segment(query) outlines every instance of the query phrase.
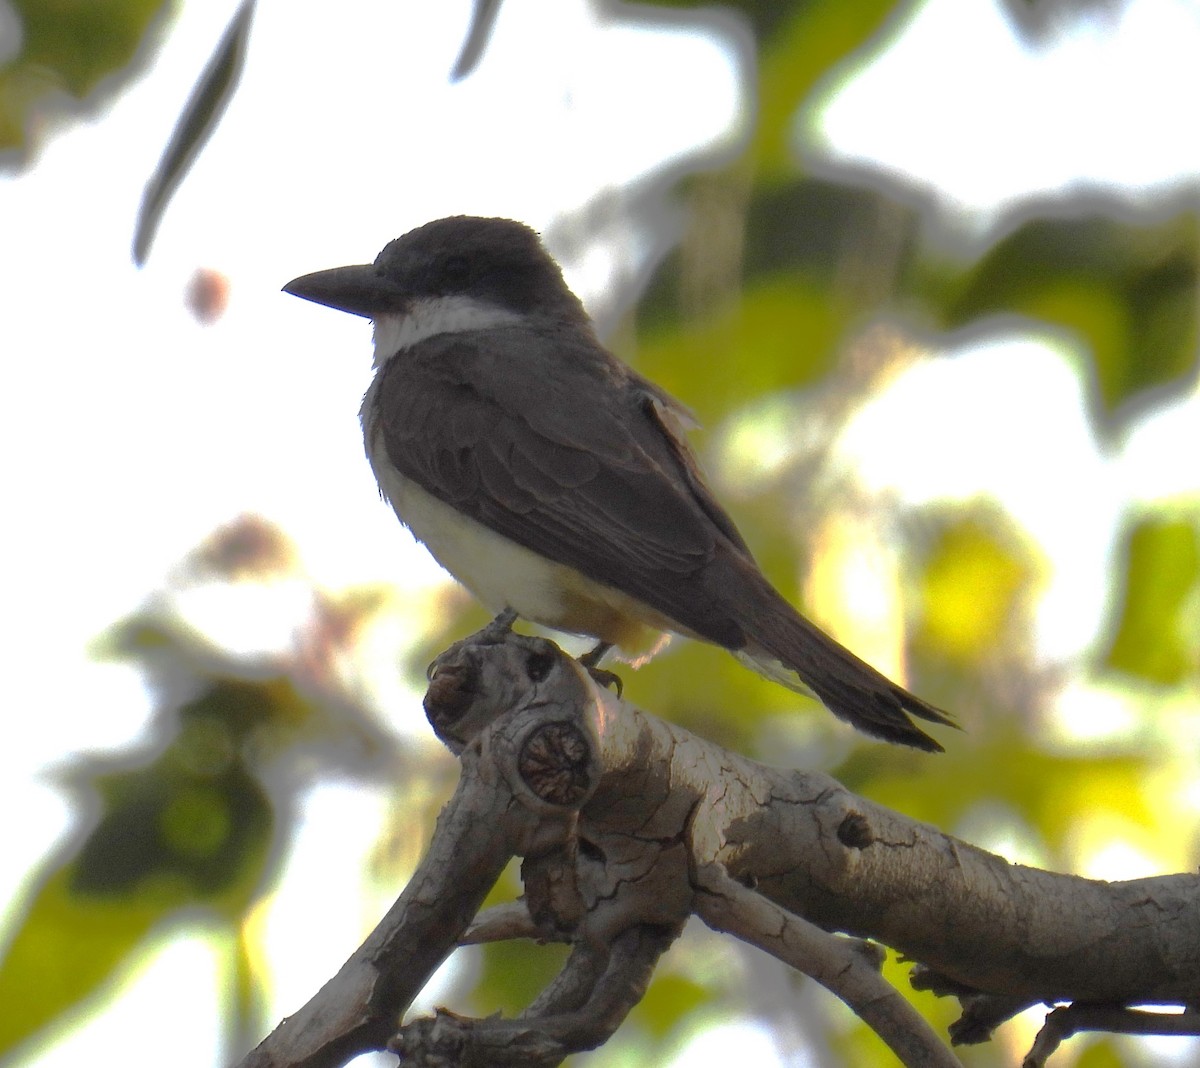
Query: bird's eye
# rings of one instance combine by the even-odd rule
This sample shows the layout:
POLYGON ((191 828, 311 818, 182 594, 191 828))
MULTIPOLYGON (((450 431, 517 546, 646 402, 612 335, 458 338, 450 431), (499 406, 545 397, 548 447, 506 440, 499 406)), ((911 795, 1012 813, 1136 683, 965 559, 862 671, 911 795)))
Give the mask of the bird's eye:
POLYGON ((446 284, 451 286, 460 285, 466 282, 470 274, 470 264, 468 259, 465 255, 455 254, 447 257, 443 263, 441 272, 443 280, 446 284))

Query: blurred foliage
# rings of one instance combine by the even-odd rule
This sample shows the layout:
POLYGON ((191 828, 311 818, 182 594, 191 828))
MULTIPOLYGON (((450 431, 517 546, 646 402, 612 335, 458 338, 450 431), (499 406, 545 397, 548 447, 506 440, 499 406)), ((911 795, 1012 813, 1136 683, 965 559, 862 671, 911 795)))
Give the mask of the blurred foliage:
MULTIPOLYGON (((632 360, 693 407, 713 430, 697 441, 717 449, 721 431, 771 396, 798 440, 815 420, 829 439, 903 366, 902 346, 875 345, 868 324, 886 321, 909 339, 988 334, 1018 319, 1068 332, 1087 355, 1091 420, 1113 446, 1158 402, 1187 390, 1196 371, 1200 225, 1187 201, 1139 208, 1097 196, 1030 201, 975 247, 951 249, 935 241, 899 178, 849 171, 836 178, 806 172, 797 152, 823 102, 885 50, 912 3, 744 0, 735 4, 753 43, 746 137, 735 157, 694 159, 688 175, 672 160, 662 174, 687 215, 680 243, 657 267, 634 311, 632 360)), ((965 732, 942 737, 949 751, 938 759, 862 741, 824 713, 795 715, 805 700, 757 678, 719 650, 683 641, 626 681, 631 700, 733 748, 783 762, 826 766, 853 790, 948 830, 984 826, 996 845, 1016 839, 1049 867, 1070 867, 1081 828, 1120 819, 1133 845, 1151 858, 1170 858, 1197 833, 1191 807, 1164 814, 1153 776, 1167 758, 1161 731, 1085 743, 1053 728, 1051 712, 1065 673, 1121 675, 1194 702, 1200 671, 1200 520, 1177 502, 1127 502, 1119 587, 1103 648, 1088 665, 1038 665, 1033 658, 1036 605, 1051 563, 991 501, 904 517, 841 474, 833 478, 827 445, 791 451, 787 464, 757 485, 719 485, 772 580, 798 604, 817 551, 812 540, 836 513, 872 516, 894 543, 894 615, 916 690, 956 713, 965 732)), ((184 904, 203 905, 238 939, 248 907, 270 882, 293 827, 293 795, 263 770, 303 748, 355 733, 369 750, 392 746, 340 691, 324 655, 263 662, 221 651, 155 609, 117 628, 109 646, 144 666, 160 700, 151 742, 118 763, 82 758, 69 778, 82 815, 73 840, 41 872, 0 971, 0 1056, 98 988, 184 904)), ((17 4, 26 35, 23 53, 0 72, 0 144, 21 145, 32 108, 47 87, 83 95, 129 62, 160 4, 17 4)), ((650 1064, 731 988, 664 968, 629 1024, 646 1036, 640 1062, 650 1064)), ((518 1009, 549 976, 561 951, 520 944, 485 948, 473 999, 482 1011, 518 1009)), ((848 1065, 886 1062, 876 1037, 830 1008, 822 1020, 807 1020, 848 1065)), ((481 610, 452 595, 453 619, 436 621, 405 655, 414 677, 443 645, 485 621, 481 610)), ((351 648, 372 601, 360 594, 335 605, 324 595, 318 647, 351 648)), ((221 110, 204 108, 164 156, 167 184, 175 182, 221 110)), ((455 75, 468 77, 503 6, 479 0, 455 75)), ((1056 1065, 1124 1064, 1115 1040, 1076 1040, 1056 1055, 1056 1065)), ((399 807, 387 840, 423 841, 430 803, 399 807)), ((220 49, 195 98, 224 102, 236 81, 220 49)), ((1033 35, 1075 6, 1018 2, 1020 31, 1033 35)), ((989 1046, 963 1051, 970 1066, 1012 1062, 1003 1033, 989 1046)), ((914 1002, 944 1030, 953 1006, 922 995, 914 1002)), ((662 3, 676 15, 706 28, 704 3, 662 3)), ((647 9, 609 2, 603 8, 615 20, 643 18, 647 9)), ((230 569, 228 548, 214 566, 230 583, 262 569, 230 569)), ((511 872, 494 896, 511 897, 518 889, 511 872)), ((889 973, 904 990, 903 969, 890 961, 889 973)))
POLYGON ((835 344, 845 327, 836 307, 819 287, 805 288, 803 280, 782 276, 747 289, 738 300, 700 321, 694 321, 680 329, 657 334, 638 351, 638 366, 650 377, 677 393, 689 393, 692 404, 709 411, 747 403, 771 390, 813 382, 833 366, 835 344), (728 359, 728 353, 761 352, 764 359, 748 362, 728 359), (698 365, 710 370, 700 379, 693 372, 698 365))
POLYGON ((513 1016, 532 1001, 557 973, 568 954, 567 946, 557 944, 539 945, 531 941, 517 941, 490 944, 482 948, 483 966, 479 981, 472 993, 472 1009, 486 1016, 498 1012, 513 1016))
MULTIPOLYGON (((886 34, 910 6, 815 3, 736 6, 750 18, 758 51, 755 122, 741 157, 685 180, 680 190, 689 213, 682 241, 657 270, 637 308, 637 367, 694 405, 707 424, 718 427, 771 392, 792 399, 797 419, 812 417, 806 396, 819 394, 833 434, 889 375, 887 369, 861 365, 865 321, 887 317, 918 335, 972 329, 976 337, 1016 317, 1069 332, 1090 362, 1093 425, 1116 438, 1156 400, 1188 387, 1197 359, 1198 232, 1196 210, 1185 203, 1139 211, 1095 196, 1083 212, 1069 201, 1041 201, 1010 217, 990 244, 950 251, 929 238, 920 212, 860 175, 850 185, 804 173, 794 148, 822 99, 886 47, 886 34)), ((922 755, 851 742, 838 763, 838 726, 825 717, 793 726, 785 759, 831 761, 840 780, 876 800, 948 830, 982 827, 990 845, 1014 839, 1043 863, 1065 870, 1082 859, 1075 851, 1082 829, 1117 818, 1133 846, 1168 863, 1177 858, 1153 783, 1163 751, 1120 738, 1109 748, 1049 744, 1045 715, 1057 682, 1033 661, 1035 609, 1051 565, 997 507, 942 508, 906 525, 901 569, 911 577, 909 650, 919 692, 956 712, 967 733, 950 739, 934 770, 922 755)), ((1130 557, 1123 614, 1109 663, 1176 686, 1195 678, 1198 618, 1195 527, 1173 521, 1130 557)), ((640 671, 628 688, 637 702, 742 751, 758 746, 780 763, 778 716, 800 704, 707 649, 686 643, 640 671)), ((825 512, 876 507, 842 481, 829 493, 827 461, 804 452, 785 475, 734 507, 741 528, 779 588, 793 596, 825 512)), ((890 1063, 874 1035, 856 1024, 835 1031, 842 1064, 890 1063)), ((1077 1043, 1056 1055, 1066 1065, 1079 1050, 1093 1063, 1119 1063, 1118 1041, 1100 1037, 1077 1043)), ((1001 1037, 988 1046, 961 1052, 968 1065, 1007 1064, 1024 1052, 1001 1037)), ((942 1030, 955 1015, 953 1005, 926 997, 913 999, 942 1030)))
MULTIPOLYGON (((185 907, 202 905, 213 913, 230 936, 264 880, 274 820, 273 803, 243 758, 246 736, 276 716, 276 703, 297 700, 284 683, 237 685, 224 679, 178 710, 175 734, 160 753, 131 753, 121 769, 106 771, 98 758, 81 759, 73 774, 76 812, 98 811, 98 823, 49 862, 0 969, 0 1050, 10 1050, 95 991, 142 946, 150 929, 185 907)), ((243 1020, 232 1004, 231 1026, 247 1032, 258 1020, 243 1020)))
POLYGON ((1200 278, 1196 261, 1200 247, 1200 219, 1194 209, 1186 209, 1164 222, 1144 220, 1137 224, 1095 214, 1080 219, 1030 219, 949 285, 943 323, 950 328, 965 325, 994 312, 1013 312, 1068 329, 1083 339, 1092 358, 1103 411, 1107 414, 1150 388, 1179 380, 1195 366, 1197 347, 1196 293, 1200 278))
MULTIPOLYGON (((657 975, 644 997, 631 1013, 631 1022, 642 1027, 651 1039, 661 1041, 673 1035, 678 1028, 686 1025, 690 1016, 711 1001, 716 991, 686 976, 665 969, 662 974, 657 975)), ((647 1050, 647 1054, 653 1054, 654 1050, 647 1050)))
POLYGON ((1114 1048, 1114 1043, 1100 1042, 1092 1042, 1081 1053, 1076 1062, 1076 1068, 1126 1068, 1129 1062, 1120 1049, 1114 1048))
POLYGON ((215 590, 233 614, 272 611, 272 603, 301 581, 291 546, 276 529, 250 516, 221 529, 193 553, 168 588, 96 642, 96 655, 138 667, 156 700, 143 743, 119 755, 76 755, 62 779, 73 797, 75 827, 34 878, 0 965, 0 1060, 41 1035, 48 1026, 129 970, 149 947, 149 935, 202 923, 209 936, 237 948, 227 983, 226 1033, 232 1050, 262 1029, 257 948, 246 943, 248 911, 272 883, 295 825, 295 797, 309 782, 313 753, 321 753, 324 773, 367 773, 390 754, 392 743, 365 709, 348 695, 338 673, 338 659, 374 607, 373 598, 355 595, 335 599, 314 589, 295 647, 250 656, 226 648, 189 621, 189 597, 215 590))
MULTIPOLYGON (((172 6, 162 0, 110 0, 102 5, 88 0, 11 0, 13 31, 20 46, 0 69, 0 158, 7 150, 14 161, 23 162, 54 122, 65 126, 64 94, 83 112, 91 109, 138 73, 147 42, 172 6)), ((202 72, 155 170, 147 182, 132 244, 135 262, 143 264, 168 203, 219 122, 240 80, 256 0, 242 0, 202 72)))
MULTIPOLYGON (((1020 629, 1013 635, 1013 622, 1019 611, 1018 598, 1029 593, 1034 581, 1030 564, 975 518, 967 517, 944 528, 924 562, 920 598, 922 605, 921 625, 913 639, 922 653, 962 666, 981 663, 1010 641, 1019 639, 1020 629)), ((1027 615, 1020 615, 1015 622, 1028 625, 1027 615)))
POLYGON ((255 5, 254 0, 242 0, 187 102, 157 167, 147 184, 138 217, 133 245, 135 263, 143 264, 169 201, 217 125, 238 85, 244 64, 255 5))
POLYGON ((48 112, 48 101, 60 93, 81 102, 103 84, 110 89, 129 80, 139 68, 133 61, 156 22, 171 5, 161 0, 52 0, 8 0, 18 25, 13 30, 19 33, 20 50, 0 68, 0 152, 25 151, 34 146, 41 133, 39 117, 48 112))
POLYGON ((457 81, 469 75, 478 63, 486 48, 502 5, 502 0, 474 0, 470 26, 464 37, 462 48, 450 75, 451 81, 457 81))
POLYGON ((1156 764, 1151 754, 1085 753, 1055 754, 1030 744, 1027 736, 1000 720, 992 719, 979 727, 948 761, 940 761, 936 774, 921 774, 920 761, 897 762, 873 758, 874 754, 856 753, 838 777, 852 788, 869 794, 875 801, 952 831, 979 803, 998 804, 1026 819, 1051 857, 1063 858, 1079 826, 1107 812, 1116 812, 1152 831, 1160 821, 1144 795, 1146 777, 1156 764))
POLYGON ((1200 522, 1151 518, 1137 522, 1126 535, 1123 553, 1125 560, 1125 580, 1119 625, 1106 657, 1107 666, 1160 685, 1177 686, 1200 672, 1200 522))

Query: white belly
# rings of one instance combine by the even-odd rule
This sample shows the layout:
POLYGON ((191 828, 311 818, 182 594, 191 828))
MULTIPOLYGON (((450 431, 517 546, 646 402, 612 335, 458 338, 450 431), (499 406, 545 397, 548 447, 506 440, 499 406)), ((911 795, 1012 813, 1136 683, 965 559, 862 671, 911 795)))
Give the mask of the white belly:
POLYGON ((494 613, 510 606, 526 619, 551 624, 564 613, 559 591, 562 586, 561 568, 463 515, 396 471, 385 459, 379 464, 372 455, 372 466, 384 497, 391 504, 398 517, 429 550, 436 560, 494 613))
POLYGON ((367 423, 367 454, 383 495, 415 537, 425 545, 437 561, 494 613, 510 607, 528 621, 569 632, 593 636, 635 653, 654 645, 662 631, 672 629, 667 620, 622 592, 589 579, 569 567, 547 560, 457 511, 399 473, 388 460, 381 435, 367 423))

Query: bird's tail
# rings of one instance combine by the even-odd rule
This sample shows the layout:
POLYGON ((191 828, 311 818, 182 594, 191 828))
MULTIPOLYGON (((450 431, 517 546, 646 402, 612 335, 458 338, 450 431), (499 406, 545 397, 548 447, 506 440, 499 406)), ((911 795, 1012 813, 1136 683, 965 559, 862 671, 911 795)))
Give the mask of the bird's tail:
POLYGON ((943 747, 918 727, 911 717, 942 725, 957 726, 951 716, 920 699, 876 670, 801 616, 759 575, 759 610, 752 615, 751 625, 742 624, 749 641, 734 654, 757 672, 797 692, 813 694, 835 714, 870 736, 932 752, 941 752, 943 747))

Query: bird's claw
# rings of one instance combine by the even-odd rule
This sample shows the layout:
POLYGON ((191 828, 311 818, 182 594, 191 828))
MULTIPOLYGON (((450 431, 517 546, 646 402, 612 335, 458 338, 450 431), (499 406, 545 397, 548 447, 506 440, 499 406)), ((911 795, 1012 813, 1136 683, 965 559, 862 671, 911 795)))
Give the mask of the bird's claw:
POLYGON ((613 689, 618 697, 622 697, 623 689, 623 683, 619 676, 614 672, 598 667, 599 663, 612 647, 611 643, 601 641, 595 647, 579 657, 579 663, 586 668, 594 681, 600 686, 613 689))
POLYGON ((611 688, 618 698, 622 697, 623 691, 623 681, 615 672, 588 664, 582 656, 579 661, 585 668, 593 680, 602 687, 611 688))

